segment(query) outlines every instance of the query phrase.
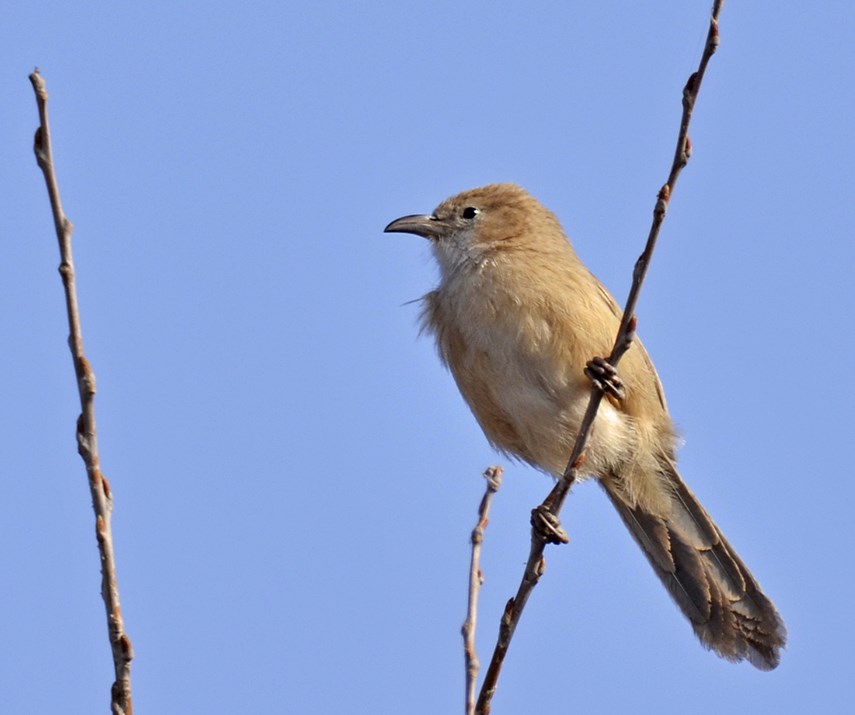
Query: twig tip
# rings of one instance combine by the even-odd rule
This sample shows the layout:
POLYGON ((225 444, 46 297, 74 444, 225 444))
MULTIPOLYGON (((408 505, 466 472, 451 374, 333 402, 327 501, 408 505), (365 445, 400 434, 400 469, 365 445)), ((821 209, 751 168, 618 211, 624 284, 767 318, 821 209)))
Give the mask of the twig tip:
POLYGON ((503 468, 497 464, 488 468, 484 471, 483 476, 488 481, 488 487, 491 492, 497 492, 501 486, 503 474, 503 468))

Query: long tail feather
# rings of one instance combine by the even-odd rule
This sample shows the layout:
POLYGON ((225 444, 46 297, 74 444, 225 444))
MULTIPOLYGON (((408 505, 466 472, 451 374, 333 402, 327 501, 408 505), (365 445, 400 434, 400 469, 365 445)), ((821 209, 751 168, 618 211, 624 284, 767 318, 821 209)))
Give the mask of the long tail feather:
POLYGON ((777 667, 786 639, 786 628, 772 602, 763 592, 753 576, 670 463, 666 468, 672 491, 672 510, 667 516, 654 515, 639 505, 630 507, 607 479, 601 482, 612 503, 644 552, 655 571, 691 624, 702 643, 722 657, 732 661, 747 660, 763 671, 777 667))

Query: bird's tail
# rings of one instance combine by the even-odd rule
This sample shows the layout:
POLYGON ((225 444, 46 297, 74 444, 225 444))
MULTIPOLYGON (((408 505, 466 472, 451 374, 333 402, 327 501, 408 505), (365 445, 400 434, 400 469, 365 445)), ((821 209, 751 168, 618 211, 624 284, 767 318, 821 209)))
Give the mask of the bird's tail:
POLYGON ((671 464, 667 463, 665 476, 672 491, 672 508, 667 516, 654 515, 640 505, 629 506, 614 483, 607 479, 601 482, 610 499, 668 591, 691 623, 696 634, 704 645, 730 661, 748 660, 760 670, 771 670, 777 666, 786 640, 786 628, 776 609, 740 558, 671 464))

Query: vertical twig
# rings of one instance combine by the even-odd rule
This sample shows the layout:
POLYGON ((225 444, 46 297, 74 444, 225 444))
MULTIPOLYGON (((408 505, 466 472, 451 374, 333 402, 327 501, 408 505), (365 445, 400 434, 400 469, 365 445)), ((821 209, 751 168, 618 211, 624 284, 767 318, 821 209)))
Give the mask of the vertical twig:
POLYGON ((478 597, 483 580, 483 575, 480 569, 480 553, 493 495, 497 492, 501 485, 503 470, 501 466, 491 466, 482 474, 487 482, 484 495, 480 503, 478 522, 471 535, 472 550, 470 563, 467 616, 462 628, 464 647, 466 695, 466 715, 474 715, 475 709, 477 680, 480 667, 475 646, 475 635, 477 627, 477 615, 478 597))
MULTIPOLYGON (((528 598, 543 572, 545 546, 549 543, 566 543, 568 538, 558 519, 566 497, 584 462, 586 447, 603 393, 602 387, 593 384, 590 400, 564 474, 543 503, 532 512, 532 538, 529 558, 516 596, 509 600, 502 618, 498 640, 480 692, 476 713, 487 715, 490 710, 491 701, 497 687, 499 674, 512 637, 528 598)), ((634 312, 640 292, 676 182, 691 155, 691 144, 688 132, 694 106, 709 61, 719 45, 718 19, 724 0, 714 0, 708 34, 698 69, 689 78, 683 90, 683 109, 674 157, 667 181, 659 191, 653 214, 653 219, 645 248, 635 264, 632 283, 616 339, 608 361, 615 368, 634 340, 637 319, 634 312)))
POLYGON ((130 666, 133 656, 131 641, 125 632, 120 603, 111 527, 113 501, 109 483, 100 470, 94 403, 96 388, 94 372, 84 354, 71 241, 73 226, 63 212, 53 160, 47 109, 47 93, 44 81, 37 68, 29 77, 35 92, 41 124, 35 132, 34 147, 37 162, 44 175, 50 200, 61 256, 59 269, 64 287, 70 333, 69 340, 81 405, 81 413, 77 421, 76 433, 79 453, 85 463, 95 516, 97 541, 100 555, 102 578, 102 595, 106 609, 109 638, 114 662, 115 680, 111 689, 111 707, 114 715, 132 715, 130 666))

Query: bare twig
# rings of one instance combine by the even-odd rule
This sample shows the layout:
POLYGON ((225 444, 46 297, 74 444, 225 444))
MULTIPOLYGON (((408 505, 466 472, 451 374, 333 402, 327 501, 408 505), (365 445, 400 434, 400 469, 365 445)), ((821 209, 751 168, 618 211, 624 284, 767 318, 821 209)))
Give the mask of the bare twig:
POLYGON ((81 403, 81 413, 77 421, 76 433, 79 453, 85 463, 95 516, 97 541, 100 555, 102 578, 102 595, 106 609, 109 638, 114 662, 115 680, 111 689, 111 707, 114 715, 132 715, 130 666, 133 656, 131 641, 125 632, 120 603, 111 527, 113 501, 109 483, 100 470, 94 404, 94 396, 96 391, 95 376, 84 352, 71 243, 73 225, 63 212, 53 160, 47 109, 47 93, 45 83, 37 68, 29 77, 35 92, 41 124, 35 133, 34 148, 37 162, 45 177, 61 254, 60 272, 64 287, 70 333, 69 340, 81 403))
POLYGON ((466 674, 466 715, 474 715, 477 679, 480 667, 475 647, 475 637, 477 622, 478 595, 483 581, 483 575, 480 569, 480 554, 485 530, 487 525, 490 506, 494 495, 501 486, 503 470, 501 466, 491 466, 482 474, 488 483, 480 504, 478 522, 471 535, 472 550, 470 563, 467 616, 462 628, 466 674))
MULTIPOLYGON (((568 538, 561 526, 558 517, 568 493, 584 463, 586 447, 603 393, 602 386, 596 384, 592 385, 590 400, 571 455, 564 473, 544 502, 532 512, 532 538, 529 558, 516 596, 508 602, 501 622, 499 636, 479 697, 476 712, 486 715, 490 710, 491 701, 496 689, 501 668, 515 629, 529 596, 544 570, 544 550, 547 543, 566 543, 568 538)), ((707 38, 698 69, 689 78, 683 90, 683 110, 674 157, 668 179, 659 191, 653 214, 653 219, 645 248, 635 264, 632 283, 616 339, 608 361, 615 368, 634 340, 637 321, 635 310, 640 290, 650 262, 675 184, 691 153, 691 146, 688 130, 693 110, 707 65, 719 44, 718 19, 724 0, 714 0, 707 38)))

